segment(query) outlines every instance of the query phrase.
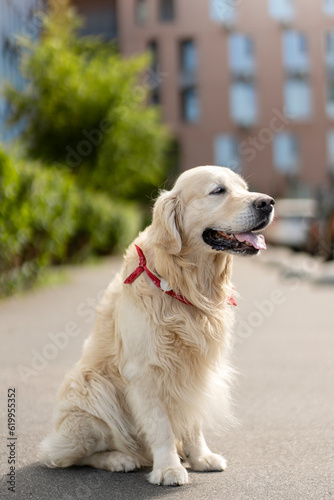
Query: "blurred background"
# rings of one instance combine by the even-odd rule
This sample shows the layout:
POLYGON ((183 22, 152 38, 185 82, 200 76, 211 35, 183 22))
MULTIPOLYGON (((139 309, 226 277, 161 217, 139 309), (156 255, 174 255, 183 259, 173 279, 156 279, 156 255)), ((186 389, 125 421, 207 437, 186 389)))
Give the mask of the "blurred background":
POLYGON ((169 187, 180 172, 198 165, 215 164, 229 167, 245 177, 252 190, 269 193, 277 199, 277 218, 266 233, 267 241, 274 245, 308 253, 326 262, 334 258, 334 0, 205 0, 198 2, 185 0, 0 0, 0 74, 1 82, 0 117, 0 295, 7 295, 22 287, 31 285, 45 265, 83 260, 92 255, 103 255, 122 250, 149 220, 149 207, 159 188, 169 187))

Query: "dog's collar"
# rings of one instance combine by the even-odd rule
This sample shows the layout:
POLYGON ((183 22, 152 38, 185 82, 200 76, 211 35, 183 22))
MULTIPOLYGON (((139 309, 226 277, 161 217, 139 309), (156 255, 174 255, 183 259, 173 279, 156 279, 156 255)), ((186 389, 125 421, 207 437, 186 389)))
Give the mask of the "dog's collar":
POLYGON ((153 283, 165 293, 171 296, 188 305, 192 305, 188 300, 181 295, 176 293, 168 287, 168 283, 164 279, 160 279, 155 275, 147 268, 145 255, 141 249, 136 245, 135 245, 139 258, 139 266, 135 270, 124 282, 124 284, 131 284, 139 275, 145 271, 146 273, 153 283))
MULTIPOLYGON (((139 258, 139 264, 137 268, 132 272, 124 282, 124 284, 130 284, 134 282, 139 275, 145 271, 146 273, 153 283, 165 293, 188 305, 193 305, 186 298, 170 289, 166 280, 163 277, 161 280, 148 269, 146 263, 146 259, 144 254, 140 247, 135 245, 139 258)), ((235 307, 237 305, 233 294, 227 302, 235 307)))

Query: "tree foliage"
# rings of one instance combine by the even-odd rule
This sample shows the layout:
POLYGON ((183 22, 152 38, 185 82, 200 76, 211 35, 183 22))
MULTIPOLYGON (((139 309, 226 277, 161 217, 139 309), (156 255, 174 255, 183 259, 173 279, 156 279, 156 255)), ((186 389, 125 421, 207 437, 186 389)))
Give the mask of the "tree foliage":
POLYGON ((162 182, 166 175, 166 152, 169 146, 169 137, 165 127, 161 125, 157 108, 147 107, 148 88, 142 75, 150 62, 146 54, 122 60, 114 45, 95 37, 78 37, 80 23, 73 11, 68 10, 61 16, 45 16, 43 36, 36 42, 25 42, 22 70, 29 83, 23 92, 7 85, 5 94, 13 109, 12 122, 17 122, 24 118, 26 126, 22 136, 28 155, 32 158, 37 158, 75 175, 81 185, 106 191, 115 197, 138 199, 151 194, 154 188, 162 182))

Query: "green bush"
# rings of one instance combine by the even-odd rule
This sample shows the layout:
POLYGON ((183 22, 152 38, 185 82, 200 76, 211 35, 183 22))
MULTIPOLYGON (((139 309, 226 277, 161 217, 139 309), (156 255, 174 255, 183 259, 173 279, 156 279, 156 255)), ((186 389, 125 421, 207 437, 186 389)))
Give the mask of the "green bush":
POLYGON ((20 288, 31 285, 41 270, 47 265, 75 261, 81 261, 88 256, 94 254, 102 255, 123 249, 134 237, 142 223, 138 208, 128 203, 114 202, 104 194, 91 192, 77 187, 72 177, 56 170, 47 169, 40 164, 34 163, 15 162, 0 150, 0 296, 8 295, 20 288))

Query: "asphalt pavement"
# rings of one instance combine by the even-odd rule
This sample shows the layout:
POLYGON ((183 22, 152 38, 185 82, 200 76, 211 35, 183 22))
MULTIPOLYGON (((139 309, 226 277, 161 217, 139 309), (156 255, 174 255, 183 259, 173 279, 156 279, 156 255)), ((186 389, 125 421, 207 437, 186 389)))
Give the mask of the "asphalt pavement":
POLYGON ((310 279, 310 275, 327 275, 326 268, 302 255, 298 256, 298 268, 295 273, 291 267, 294 258, 289 253, 270 250, 261 257, 235 259, 234 282, 238 293, 237 322, 235 334, 234 364, 239 372, 234 390, 235 412, 239 424, 218 437, 209 434, 208 442, 213 450, 223 453, 229 464, 224 473, 190 473, 190 483, 182 487, 172 488, 149 485, 145 478, 146 470, 124 474, 77 467, 64 470, 47 469, 38 464, 38 444, 51 428, 53 411, 57 390, 65 373, 79 359, 83 342, 93 327, 96 303, 120 265, 120 259, 108 259, 96 265, 69 269, 67 282, 8 299, 0 302, 1 373, 0 414, 0 460, 1 482, 0 499, 39 500, 142 500, 158 499, 203 500, 309 500, 334 499, 334 286, 325 280, 310 279))

